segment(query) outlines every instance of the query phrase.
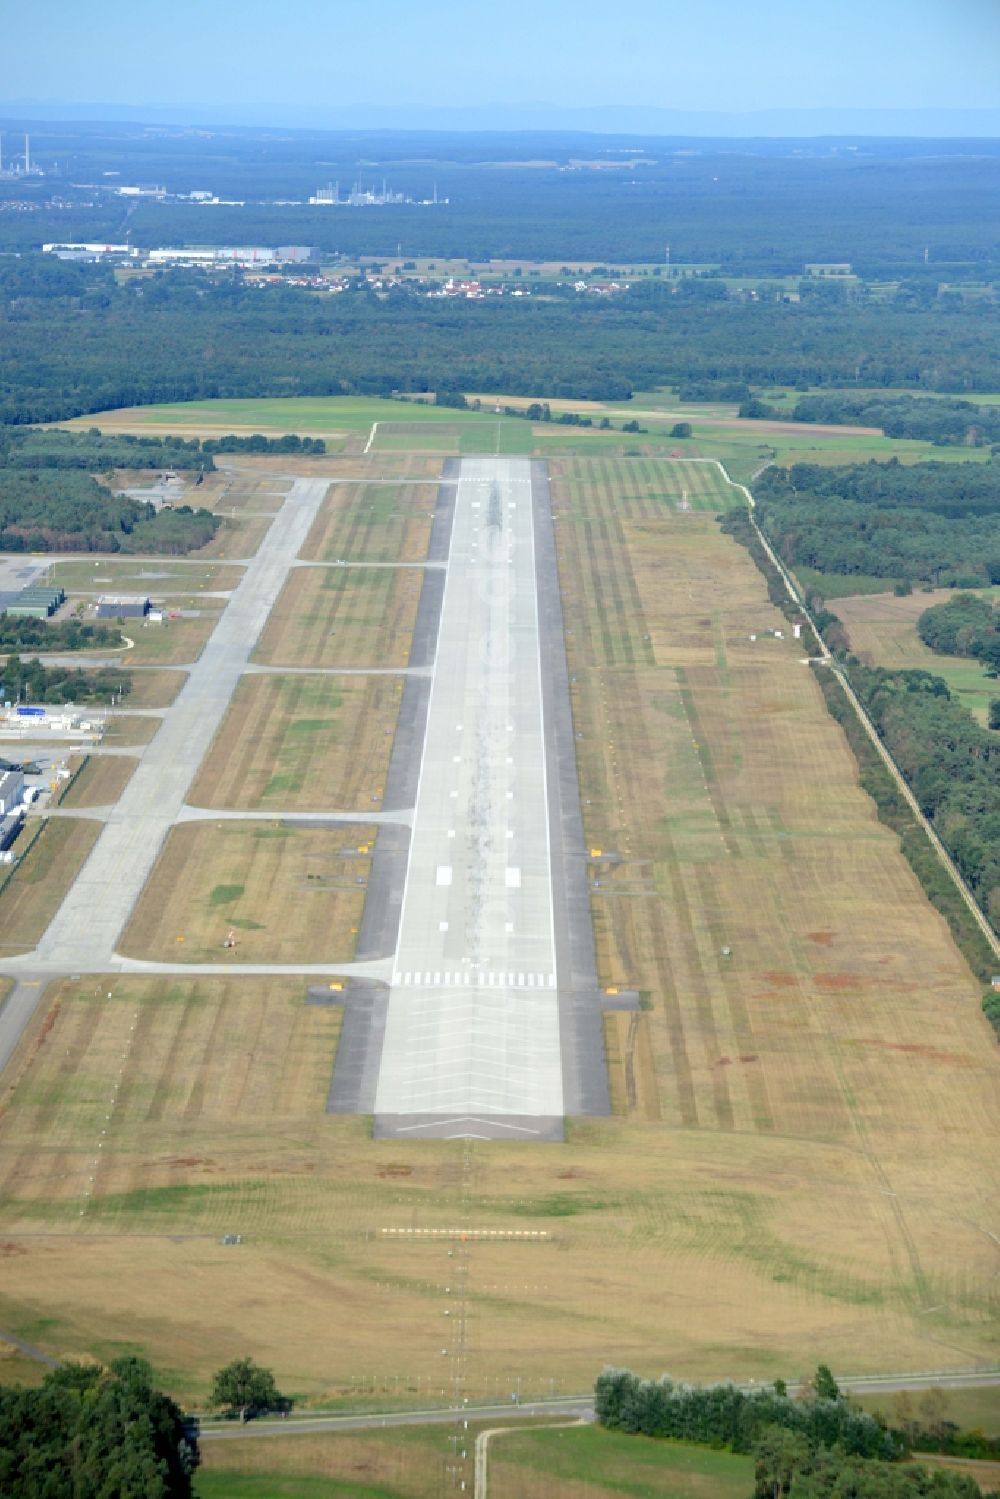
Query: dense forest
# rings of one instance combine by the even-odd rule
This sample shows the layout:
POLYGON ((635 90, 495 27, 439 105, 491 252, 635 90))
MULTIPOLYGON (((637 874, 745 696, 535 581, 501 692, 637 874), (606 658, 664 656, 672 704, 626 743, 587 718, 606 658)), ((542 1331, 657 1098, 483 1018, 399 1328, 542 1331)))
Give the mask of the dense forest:
POLYGON ((894 461, 835 467, 801 464, 786 469, 771 467, 756 480, 755 492, 761 523, 787 566, 803 565, 825 573, 843 575, 864 574, 904 582, 968 588, 1000 581, 1000 464, 900 464, 894 461))
POLYGON ((214 535, 221 521, 208 510, 182 506, 157 510, 152 504, 117 494, 90 474, 64 467, 22 469, 0 465, 0 550, 18 552, 101 551, 181 555, 206 544, 214 535))
POLYGON ((197 1443, 189 1436, 181 1411, 169 1397, 153 1388, 151 1367, 141 1358, 124 1357, 113 1360, 107 1370, 97 1364, 66 1364, 46 1374, 39 1389, 0 1385, 0 1491, 8 1499, 173 1499, 188 1499, 192 1493, 191 1476, 199 1462, 197 1443))
POLYGON ((974 594, 961 593, 922 612, 917 624, 919 636, 931 649, 947 654, 967 656, 983 661, 994 675, 1000 672, 1000 620, 989 598, 974 594))
POLYGON ((792 303, 776 295, 752 301, 711 279, 646 280, 610 298, 565 294, 479 301, 431 298, 408 286, 377 294, 361 282, 335 297, 285 285, 263 287, 191 271, 166 272, 118 286, 108 267, 59 262, 40 256, 0 262, 0 306, 5 356, 0 376, 0 421, 21 424, 58 420, 109 407, 199 398, 414 392, 448 387, 554 397, 624 399, 634 390, 669 384, 909 386, 951 390, 1000 388, 1000 299, 965 303, 955 310, 903 308, 879 301, 841 302, 819 295, 792 303))

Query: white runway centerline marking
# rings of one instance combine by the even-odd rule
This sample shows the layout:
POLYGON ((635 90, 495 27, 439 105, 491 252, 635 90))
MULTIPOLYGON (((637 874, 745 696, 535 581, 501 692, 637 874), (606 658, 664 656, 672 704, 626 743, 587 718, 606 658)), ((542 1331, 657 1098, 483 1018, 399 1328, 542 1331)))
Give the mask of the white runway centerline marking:
POLYGON ((375 1107, 377 1115, 407 1114, 560 1116, 564 1108, 554 936, 536 571, 529 462, 499 459, 462 461, 451 546, 375 1107), (517 865, 508 864, 515 836, 517 865), (461 754, 453 754, 459 725, 461 754))

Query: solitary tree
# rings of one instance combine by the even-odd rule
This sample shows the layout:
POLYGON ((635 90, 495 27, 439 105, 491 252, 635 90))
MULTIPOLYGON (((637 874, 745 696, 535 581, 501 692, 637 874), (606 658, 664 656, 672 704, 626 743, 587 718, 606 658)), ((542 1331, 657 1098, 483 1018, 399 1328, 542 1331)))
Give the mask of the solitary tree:
POLYGON ((693 429, 691 423, 683 421, 674 424, 671 429, 670 436, 676 439, 687 439, 691 437, 693 433, 693 429))
POLYGON ((254 1414, 282 1408, 289 1403, 278 1392, 272 1371, 257 1365, 251 1358, 236 1359, 215 1374, 211 1403, 239 1413, 242 1423, 254 1414))
POLYGON ((841 1392, 828 1366, 821 1363, 817 1368, 813 1382, 816 1395, 818 1399, 837 1400, 841 1398, 841 1392))
POLYGON ((991 730, 995 730, 1000 729, 1000 699, 991 699, 989 707, 989 726, 991 730))

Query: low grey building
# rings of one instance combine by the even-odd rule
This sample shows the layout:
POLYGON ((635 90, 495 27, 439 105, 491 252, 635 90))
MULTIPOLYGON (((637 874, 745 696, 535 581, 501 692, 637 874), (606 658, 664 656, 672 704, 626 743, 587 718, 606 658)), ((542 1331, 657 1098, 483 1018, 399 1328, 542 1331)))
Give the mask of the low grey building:
POLYGON ((150 600, 147 596, 131 595, 100 595, 96 608, 96 618, 103 619, 145 618, 150 609, 150 600))

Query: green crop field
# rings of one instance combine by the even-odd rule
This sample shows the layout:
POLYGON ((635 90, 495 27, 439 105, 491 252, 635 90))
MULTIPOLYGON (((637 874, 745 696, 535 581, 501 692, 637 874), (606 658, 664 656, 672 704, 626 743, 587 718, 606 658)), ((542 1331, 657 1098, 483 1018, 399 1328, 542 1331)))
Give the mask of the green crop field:
MULTIPOLYGON (((332 452, 360 453, 378 422, 371 447, 374 454, 453 455, 479 453, 558 455, 581 453, 676 449, 679 441, 686 457, 721 457, 736 479, 747 480, 764 462, 848 463, 895 456, 904 462, 989 460, 988 449, 936 448, 928 443, 776 422, 740 420, 731 405, 679 403, 672 392, 637 393, 629 402, 549 401, 555 419, 566 410, 592 418, 592 428, 529 422, 496 414, 498 404, 526 408, 531 400, 545 401, 544 392, 534 398, 481 395, 482 411, 459 411, 411 400, 341 397, 201 401, 101 412, 67 425, 99 425, 104 431, 167 431, 181 435, 217 435, 221 432, 320 435, 332 443, 332 452), (677 421, 691 422, 691 439, 673 439, 671 429, 677 421), (620 427, 636 420, 644 431, 625 434, 620 427), (602 417, 613 423, 612 431, 598 428, 602 417)), ((238 557, 250 550, 235 534, 216 539, 214 555, 238 557)))

